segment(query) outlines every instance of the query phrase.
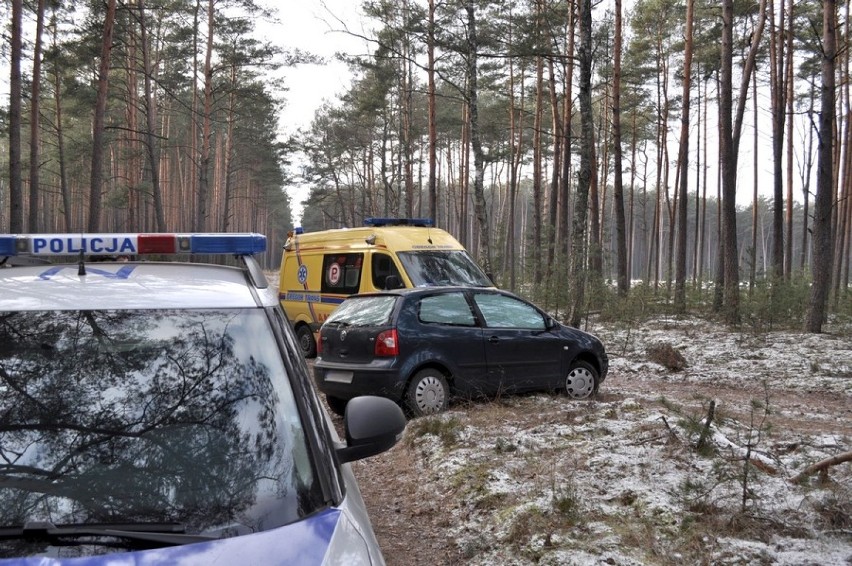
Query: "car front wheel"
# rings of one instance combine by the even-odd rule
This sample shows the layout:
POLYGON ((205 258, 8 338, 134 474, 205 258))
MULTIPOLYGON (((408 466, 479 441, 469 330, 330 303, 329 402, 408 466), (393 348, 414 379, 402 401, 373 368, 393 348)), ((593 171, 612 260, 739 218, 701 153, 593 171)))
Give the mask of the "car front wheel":
POLYGON ((414 417, 438 413, 446 410, 448 405, 449 389, 445 376, 439 371, 435 369, 424 369, 417 373, 412 379, 406 393, 406 406, 414 417))
POLYGON ((590 397, 597 391, 598 379, 598 375, 597 371, 589 362, 577 361, 572 364, 565 381, 565 390, 567 395, 574 399, 584 399, 590 397))

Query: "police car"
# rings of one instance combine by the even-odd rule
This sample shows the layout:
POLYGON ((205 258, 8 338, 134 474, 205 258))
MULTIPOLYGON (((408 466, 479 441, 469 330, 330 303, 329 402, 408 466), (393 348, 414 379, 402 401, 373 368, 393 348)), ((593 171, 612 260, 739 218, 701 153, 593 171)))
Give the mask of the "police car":
POLYGON ((404 430, 405 418, 395 403, 373 396, 350 401, 344 420, 345 443, 337 436, 310 383, 307 367, 287 320, 253 255, 265 251, 266 239, 258 234, 48 234, 40 235, 0 235, 0 431, 0 564, 367 564, 384 563, 348 462, 376 454, 393 447, 404 430), (236 257, 234 266, 181 262, 139 261, 170 254, 186 259, 214 254, 236 257))

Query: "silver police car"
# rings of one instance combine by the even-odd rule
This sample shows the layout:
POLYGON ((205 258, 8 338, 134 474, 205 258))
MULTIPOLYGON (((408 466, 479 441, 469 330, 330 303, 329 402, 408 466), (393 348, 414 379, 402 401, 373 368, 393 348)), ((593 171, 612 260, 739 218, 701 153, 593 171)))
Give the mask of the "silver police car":
POLYGON ((255 234, 47 234, 39 235, 0 235, 0 434, 0 564, 380 564, 384 563, 348 462, 386 451, 400 439, 406 421, 396 403, 376 397, 361 397, 350 402, 344 419, 345 443, 340 440, 312 388, 306 364, 280 306, 252 255, 265 251, 265 237, 255 234), (167 254, 182 256, 221 254, 238 258, 235 266, 139 260, 167 254))

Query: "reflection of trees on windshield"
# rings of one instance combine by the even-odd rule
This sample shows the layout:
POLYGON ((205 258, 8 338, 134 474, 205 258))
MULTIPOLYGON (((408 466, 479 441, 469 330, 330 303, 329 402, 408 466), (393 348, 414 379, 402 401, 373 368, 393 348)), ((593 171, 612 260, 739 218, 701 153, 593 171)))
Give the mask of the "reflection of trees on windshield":
POLYGON ((288 523, 317 505, 310 466, 294 459, 294 452, 306 454, 302 433, 287 418, 287 411, 296 412, 275 344, 257 325, 266 324, 263 311, 189 311, 87 312, 25 312, 0 314, 0 525, 19 525, 32 520, 49 520, 55 523, 136 521, 177 521, 197 530, 238 522, 254 530, 288 523), (290 505, 268 505, 268 499, 292 499, 290 505))
POLYGON ((489 286, 493 285, 465 251, 457 250, 445 251, 429 251, 399 252, 399 257, 414 286, 456 285, 477 286, 489 286))

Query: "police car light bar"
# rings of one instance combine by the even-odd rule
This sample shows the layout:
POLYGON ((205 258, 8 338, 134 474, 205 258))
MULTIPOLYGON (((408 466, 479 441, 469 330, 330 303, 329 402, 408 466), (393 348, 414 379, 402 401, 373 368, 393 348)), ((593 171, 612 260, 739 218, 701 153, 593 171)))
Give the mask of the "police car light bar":
POLYGON ((255 233, 216 233, 182 234, 153 233, 145 234, 106 233, 84 233, 80 234, 50 234, 0 235, 0 256, 17 256, 26 255, 39 256, 76 255, 101 256, 159 254, 212 254, 251 255, 266 251, 266 236, 255 233))

